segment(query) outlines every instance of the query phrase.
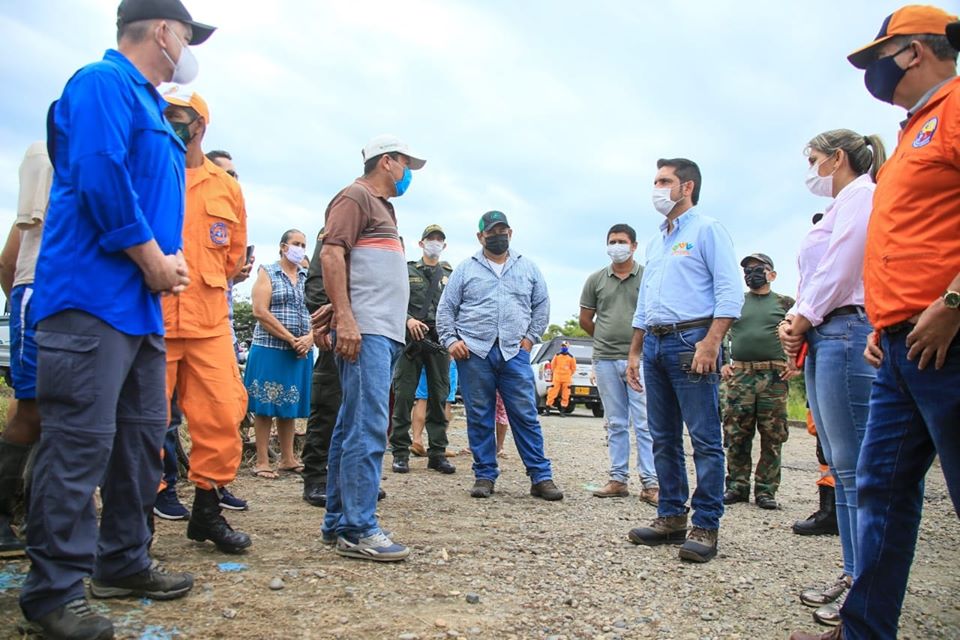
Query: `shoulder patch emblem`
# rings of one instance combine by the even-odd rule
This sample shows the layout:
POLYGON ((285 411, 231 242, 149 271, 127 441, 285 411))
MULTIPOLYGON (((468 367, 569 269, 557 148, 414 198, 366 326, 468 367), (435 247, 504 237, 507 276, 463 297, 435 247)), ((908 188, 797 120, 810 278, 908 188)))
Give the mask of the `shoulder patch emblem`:
POLYGON ((919 148, 925 146, 931 142, 933 138, 939 123, 938 117, 935 116, 924 123, 912 144, 913 148, 919 148))
POLYGON ((215 222, 210 227, 209 234, 212 242, 217 245, 224 245, 227 243, 229 235, 226 223, 222 222, 215 222))

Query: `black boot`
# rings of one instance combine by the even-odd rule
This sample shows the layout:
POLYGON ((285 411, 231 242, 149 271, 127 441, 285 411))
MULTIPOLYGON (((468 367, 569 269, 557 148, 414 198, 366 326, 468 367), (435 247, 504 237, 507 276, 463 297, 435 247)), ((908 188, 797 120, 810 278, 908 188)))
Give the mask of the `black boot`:
POLYGON ((0 557, 10 557, 21 556, 25 554, 25 545, 16 535, 11 526, 16 508, 17 496, 20 492, 20 486, 24 465, 31 447, 16 444, 0 440, 0 557))
POLYGON ((187 530, 187 536, 192 540, 203 542, 208 540, 213 542, 221 552, 232 554, 240 553, 252 545, 252 541, 248 535, 238 531, 234 531, 222 516, 219 504, 219 498, 215 490, 205 490, 197 487, 191 515, 187 530))
POLYGON ((446 458, 444 454, 439 456, 430 456, 428 463, 428 469, 434 470, 444 474, 453 474, 456 472, 456 468, 446 458))
POLYGON ((800 535, 839 535, 835 507, 835 488, 827 486, 819 486, 820 506, 819 510, 811 515, 808 519, 795 522, 792 528, 794 533, 800 535))

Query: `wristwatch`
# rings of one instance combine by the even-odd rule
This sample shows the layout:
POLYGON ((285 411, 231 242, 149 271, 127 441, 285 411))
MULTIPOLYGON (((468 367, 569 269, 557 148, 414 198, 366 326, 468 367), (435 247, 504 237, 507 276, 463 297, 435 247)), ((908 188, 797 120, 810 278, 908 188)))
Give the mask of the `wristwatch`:
POLYGON ((942 298, 946 307, 952 309, 956 310, 960 309, 960 291, 954 291, 948 290, 943 294, 942 298))

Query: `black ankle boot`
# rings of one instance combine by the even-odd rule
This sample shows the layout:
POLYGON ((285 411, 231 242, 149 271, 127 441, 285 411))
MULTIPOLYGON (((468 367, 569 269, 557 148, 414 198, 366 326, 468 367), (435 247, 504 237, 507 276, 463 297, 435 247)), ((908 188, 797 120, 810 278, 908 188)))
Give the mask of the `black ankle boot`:
POLYGON ((21 556, 25 554, 25 544, 15 534, 11 526, 16 508, 24 466, 30 450, 29 446, 20 445, 0 440, 0 557, 10 557, 21 556))
POLYGON ((827 486, 819 486, 820 508, 807 519, 795 522, 792 528, 794 533, 800 535, 839 535, 835 507, 835 488, 827 486))
POLYGON ((219 504, 219 498, 215 490, 205 490, 197 487, 191 515, 187 530, 187 535, 191 540, 200 541, 212 541, 221 552, 232 554, 240 553, 251 546, 252 542, 249 536, 245 533, 233 530, 222 516, 219 504))

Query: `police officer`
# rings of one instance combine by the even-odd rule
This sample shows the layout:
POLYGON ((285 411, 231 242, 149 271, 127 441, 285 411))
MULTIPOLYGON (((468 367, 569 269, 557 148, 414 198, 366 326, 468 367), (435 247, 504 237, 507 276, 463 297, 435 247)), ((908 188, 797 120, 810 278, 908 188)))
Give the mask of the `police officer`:
POLYGON ((397 363, 394 380, 394 409, 390 442, 394 461, 391 469, 396 473, 409 473, 411 413, 421 368, 425 368, 428 388, 426 428, 428 435, 428 468, 447 474, 455 474, 456 468, 446 460, 447 422, 443 406, 449 393, 449 353, 440 345, 436 327, 436 310, 442 291, 452 272, 452 267, 438 258, 446 247, 445 234, 440 226, 435 224, 425 227, 419 244, 423 251, 423 257, 418 261, 408 262, 410 293, 407 324, 407 345, 403 355, 397 363))
POLYGON ((730 349, 733 361, 722 368, 722 377, 727 381, 723 422, 727 443, 727 468, 725 504, 747 501, 749 497, 752 443, 755 431, 760 433, 760 458, 756 468, 754 497, 758 507, 765 509, 777 509, 775 495, 780 483, 782 445, 787 439, 787 410, 788 380, 796 369, 787 370, 787 360, 777 337, 777 327, 794 304, 794 299, 772 292, 770 283, 777 277, 772 259, 765 254, 755 253, 743 259, 741 263, 748 288, 740 318, 733 324, 729 333, 730 349))

